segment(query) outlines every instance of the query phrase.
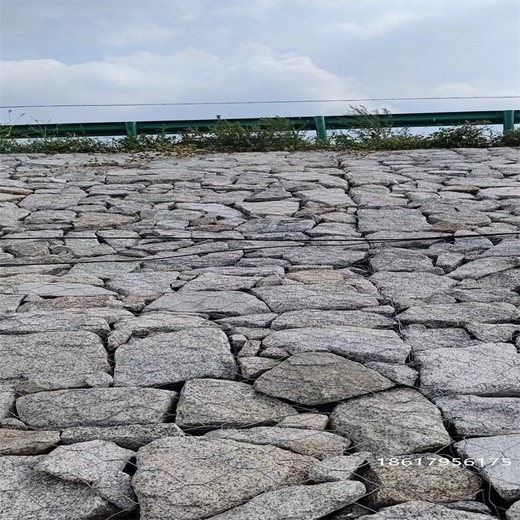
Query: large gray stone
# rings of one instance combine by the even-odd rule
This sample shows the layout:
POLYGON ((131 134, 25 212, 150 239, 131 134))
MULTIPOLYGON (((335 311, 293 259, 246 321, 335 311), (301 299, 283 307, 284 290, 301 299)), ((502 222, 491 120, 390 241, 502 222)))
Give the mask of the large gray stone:
POLYGON ((449 328, 431 329, 424 326, 416 324, 403 328, 402 334, 405 339, 406 343, 411 345, 414 352, 443 347, 456 348, 469 346, 476 343, 464 328, 449 328))
POLYGON ((279 520, 283 518, 292 518, 300 520, 316 520, 353 502, 362 496, 365 491, 365 486, 359 482, 339 482, 327 483, 310 486, 291 486, 275 491, 271 491, 257 496, 247 503, 224 513, 211 517, 214 520, 279 520))
POLYGON ((489 520, 489 515, 458 510, 450 509, 440 505, 429 502, 421 501, 410 501, 405 503, 383 509, 375 514, 366 515, 358 517, 358 520, 489 520))
POLYGON ((415 353, 415 360, 420 369, 420 387, 428 396, 437 397, 448 395, 469 394, 487 396, 520 396, 520 356, 513 345, 505 343, 482 343, 471 346, 458 348, 439 348, 415 353))
POLYGON ((476 437, 456 442, 455 447, 461 458, 470 458, 476 461, 475 467, 483 478, 487 480, 502 499, 511 502, 520 499, 520 435, 504 435, 488 437, 476 437))
POLYGON ((423 300, 428 300, 435 295, 444 293, 457 284, 456 281, 446 277, 424 272, 392 272, 380 271, 370 277, 370 281, 376 285, 384 296, 390 298, 395 306, 400 310, 404 309, 423 300))
POLYGON ((41 428, 60 429, 78 426, 108 426, 141 423, 145 424, 163 422, 168 418, 177 394, 171 391, 145 388, 92 388, 90 389, 77 389, 42 392, 21 397, 16 402, 17 411, 21 420, 33 428, 41 428))
POLYGON ((303 309, 342 310, 350 310, 379 305, 377 299, 371 296, 360 294, 353 290, 347 287, 322 285, 281 285, 283 286, 265 287, 252 290, 252 293, 265 301, 272 311, 279 313, 303 309))
POLYGON ((392 382, 375 371, 366 368, 360 364, 343 358, 334 354, 323 352, 309 352, 294 355, 274 368, 263 374, 255 381, 254 388, 264 394, 289 400, 300 404, 312 406, 339 401, 360 395, 385 390, 394 386, 392 382))
POLYGON ((238 370, 230 349, 229 341, 222 331, 211 328, 191 328, 176 332, 150 335, 146 338, 134 340, 117 348, 115 356, 115 365, 114 380, 116 386, 160 386, 202 377, 234 379, 238 370))
POLYGON ((351 439, 357 450, 364 450, 383 455, 404 454, 437 449, 449 445, 451 440, 443 425, 440 411, 417 391, 412 389, 395 389, 371 395, 358 397, 338 405, 334 410, 330 418, 332 430, 351 439))
POLYGON ((164 295, 146 307, 145 311, 168 311, 190 313, 208 313, 221 316, 232 316, 237 315, 270 312, 266 304, 259 300, 256 296, 237 291, 183 291, 178 293, 164 295))
POLYGON ((44 210, 48 209, 57 210, 71 208, 75 207, 81 199, 85 197, 87 194, 81 190, 71 191, 73 190, 66 190, 59 193, 42 193, 27 195, 19 204, 20 207, 31 211, 44 210))
POLYGON ((428 231, 431 227, 426 220, 421 211, 415 209, 360 209, 357 214, 358 216, 358 227, 360 232, 367 233, 382 231, 400 231, 404 230, 411 231, 428 231))
POLYGON ((318 351, 330 352, 363 363, 370 361, 378 361, 394 363, 404 363, 410 351, 410 347, 402 341, 393 330, 372 329, 357 327, 335 327, 321 328, 303 327, 298 329, 278 331, 272 333, 263 340, 264 347, 281 347, 293 354, 305 352, 318 351))
MULTIPOLYGON (((354 265, 366 258, 366 252, 362 250, 355 250, 351 247, 341 246, 334 246, 329 244, 327 245, 307 245, 304 247, 295 247, 282 252, 281 254, 282 258, 287 260, 296 265, 328 265, 337 268, 342 268, 354 265)), ((363 243, 358 249, 363 249, 364 245, 363 243)))
POLYGON ((259 276, 253 277, 228 275, 208 272, 209 273, 203 273, 193 280, 189 282, 182 287, 182 291, 230 291, 249 290, 263 277, 259 276))
POLYGON ((113 332, 108 336, 108 348, 112 350, 125 343, 133 336, 140 337, 148 336, 149 334, 170 332, 174 332, 189 328, 212 327, 219 327, 215 323, 197 316, 191 316, 187 314, 178 314, 166 312, 150 312, 141 315, 122 319, 115 323, 113 332))
POLYGON ((471 395, 460 395, 451 397, 443 397, 436 399, 435 403, 441 410, 444 420, 449 422, 457 435, 466 437, 483 436, 492 436, 510 434, 520 434, 520 398, 504 398, 482 397, 471 395))
POLYGON ((0 313, 0 334, 19 334, 40 333, 54 331, 72 331, 85 330, 93 332, 100 335, 104 335, 111 331, 107 321, 101 318, 75 312, 59 311, 46 311, 48 312, 0 313))
POLYGON ((73 444, 96 440, 102 440, 112 442, 123 448, 132 450, 136 450, 153 441, 163 437, 182 436, 184 434, 178 426, 172 423, 156 423, 152 424, 129 424, 125 425, 108 427, 82 426, 70 428, 63 430, 60 437, 62 444, 73 444))
POLYGON ((128 511, 134 509, 137 505, 134 494, 131 487, 130 478, 123 470, 135 453, 130 450, 124 449, 111 442, 96 440, 57 448, 44 458, 36 465, 35 469, 61 479, 68 481, 87 484, 101 496, 121 509, 128 511))
POLYGON ((343 455, 344 451, 350 446, 350 441, 345 437, 328 432, 318 431, 309 432, 311 431, 299 428, 277 427, 259 426, 245 429, 223 429, 211 431, 204 435, 206 438, 217 439, 230 439, 235 441, 263 445, 272 445, 304 455, 315 457, 321 460, 332 457, 343 455))
POLYGON ((60 442, 60 437, 58 432, 52 431, 28 431, 4 428, 0 428, 0 455, 35 455, 47 452, 54 447, 60 442))
POLYGON ((486 303, 481 303, 463 302, 465 303, 447 304, 429 304, 411 307, 397 317, 404 324, 421 323, 432 327, 457 326, 473 322, 496 323, 513 321, 520 318, 520 311, 514 306, 510 304, 497 302, 492 304, 486 303))
POLYGON ((308 468, 316 462, 314 458, 295 454, 272 446, 260 446, 228 440, 191 437, 178 437, 158 440, 139 450, 137 457, 137 472, 133 479, 133 486, 139 501, 142 516, 148 520, 163 520, 170 517, 179 520, 195 520, 217 514, 241 505, 261 493, 306 481, 308 468))
POLYGON ((171 285, 178 277, 178 272, 156 272, 150 273, 146 272, 144 273, 126 273, 109 279, 106 283, 106 288, 124 296, 138 296, 146 298, 152 298, 172 291, 171 285))
POLYGON ((368 328, 390 328, 394 325, 392 319, 373 312, 357 311, 304 310, 285 312, 273 320, 270 327, 275 330, 280 330, 305 327, 348 326, 368 328))
POLYGON ((257 424, 274 424, 289 415, 296 415, 297 411, 293 407, 274 398, 265 396, 257 392, 249 385, 241 382, 210 379, 196 379, 186 383, 181 393, 177 408, 176 423, 182 428, 205 427, 244 427, 257 424))
POLYGON ((0 357, 4 360, 0 364, 0 382, 14 385, 18 391, 26 393, 46 390, 86 386, 85 378, 98 371, 106 372, 110 369, 106 352, 100 339, 96 334, 87 331, 67 332, 55 331, 51 334, 47 332, 21 335, 0 335, 0 357))
POLYGON ((0 457, 0 518, 7 520, 71 520, 97 520, 101 518, 108 518, 119 511, 111 504, 102 498, 86 484, 69 482, 53 477, 43 475, 34 468, 45 456, 10 456, 0 457))
POLYGON ((471 499, 477 495, 481 488, 482 481, 480 477, 445 458, 433 453, 423 453, 392 457, 385 457, 371 461, 369 465, 361 469, 361 474, 369 492, 367 496, 367 506, 377 509, 413 500, 421 500, 440 503, 471 499), (390 461, 398 463, 391 466, 390 461))
POLYGON ((261 216, 266 215, 285 215, 289 216, 294 214, 299 209, 299 205, 298 201, 292 200, 280 200, 278 201, 252 202, 240 202, 236 204, 236 207, 241 210, 247 215, 257 215, 261 216))

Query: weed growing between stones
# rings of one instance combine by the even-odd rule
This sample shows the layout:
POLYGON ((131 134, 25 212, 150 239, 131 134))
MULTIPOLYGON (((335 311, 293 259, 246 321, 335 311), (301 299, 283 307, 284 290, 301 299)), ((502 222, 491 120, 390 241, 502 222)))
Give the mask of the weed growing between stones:
POLYGON ((348 150, 370 151, 375 150, 401 150, 443 148, 486 148, 500 146, 520 146, 520 129, 511 130, 503 134, 498 133, 483 124, 470 123, 454 127, 442 128, 428 135, 414 133, 408 128, 394 128, 391 113, 386 109, 371 114, 365 107, 351 107, 351 115, 357 115, 356 127, 346 131, 332 132, 325 141, 308 135, 314 128, 304 129, 298 128, 289 120, 282 118, 263 118, 246 126, 223 120, 209 130, 192 129, 175 136, 166 134, 127 136, 120 138, 96 138, 77 135, 58 137, 44 127, 38 127, 42 137, 26 139, 12 139, 10 127, 0 132, 0 153, 89 153, 154 152, 187 155, 204 152, 257 152, 311 150, 324 149, 339 151, 348 150))

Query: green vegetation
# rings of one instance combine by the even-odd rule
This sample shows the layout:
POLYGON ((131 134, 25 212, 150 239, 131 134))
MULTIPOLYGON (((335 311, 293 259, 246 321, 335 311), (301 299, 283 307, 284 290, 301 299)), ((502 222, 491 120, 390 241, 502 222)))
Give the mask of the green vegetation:
POLYGON ((84 153, 149 152, 172 153, 184 155, 203 152, 286 151, 319 149, 368 151, 375 150, 394 150, 473 147, 482 148, 501 146, 520 146, 520 128, 501 134, 493 131, 484 123, 466 124, 453 127, 445 127, 427 135, 412 133, 409 128, 393 128, 391 114, 387 109, 372 114, 364 107, 351 107, 351 114, 356 115, 355 128, 339 132, 331 131, 326 142, 307 136, 308 132, 296 128, 291 121, 282 118, 262 119, 248 127, 222 120, 209 131, 194 130, 175 136, 165 134, 129 136, 121 138, 94 138, 82 136, 58 137, 50 135, 42 126, 41 137, 33 139, 11 139, 8 130, 0 134, 0 153, 84 153))

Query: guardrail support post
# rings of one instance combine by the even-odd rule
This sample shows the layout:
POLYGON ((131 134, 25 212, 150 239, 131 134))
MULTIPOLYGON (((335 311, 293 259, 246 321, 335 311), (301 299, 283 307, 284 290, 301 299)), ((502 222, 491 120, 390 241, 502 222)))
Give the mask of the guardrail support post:
POLYGON ((507 110, 503 112, 503 130, 504 134, 506 132, 514 129, 514 110, 507 110))
POLYGON ((323 116, 314 116, 314 118, 318 141, 326 141, 327 139, 327 134, 325 121, 325 117, 323 116))
POLYGON ((132 137, 138 136, 137 135, 137 127, 136 122, 126 122, 125 124, 127 135, 127 136, 132 137))

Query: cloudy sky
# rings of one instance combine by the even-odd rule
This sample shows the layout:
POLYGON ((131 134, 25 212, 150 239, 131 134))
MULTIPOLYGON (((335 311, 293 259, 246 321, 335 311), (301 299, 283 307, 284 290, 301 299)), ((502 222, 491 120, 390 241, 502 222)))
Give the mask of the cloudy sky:
MULTIPOLYGON (((459 96, 518 96, 520 92, 520 0, 1 0, 1 105, 201 102, 459 96)), ((0 109, 2 123, 184 119, 270 116, 343 114, 349 111, 349 102, 331 103, 264 105, 218 105, 120 108, 48 108, 0 109)), ((386 107, 395 112, 516 108, 520 100, 465 100, 352 102, 374 108, 386 107)))

